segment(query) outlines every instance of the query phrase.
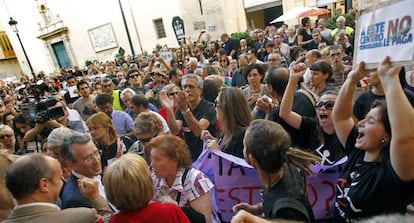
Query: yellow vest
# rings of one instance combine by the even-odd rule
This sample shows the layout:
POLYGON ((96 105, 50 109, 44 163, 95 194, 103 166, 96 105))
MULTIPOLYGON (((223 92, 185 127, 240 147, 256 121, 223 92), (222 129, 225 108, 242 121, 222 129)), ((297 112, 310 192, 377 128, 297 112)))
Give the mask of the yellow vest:
POLYGON ((120 93, 120 91, 118 90, 113 90, 112 96, 113 98, 113 109, 116 110, 123 111, 123 108, 121 104, 120 93))

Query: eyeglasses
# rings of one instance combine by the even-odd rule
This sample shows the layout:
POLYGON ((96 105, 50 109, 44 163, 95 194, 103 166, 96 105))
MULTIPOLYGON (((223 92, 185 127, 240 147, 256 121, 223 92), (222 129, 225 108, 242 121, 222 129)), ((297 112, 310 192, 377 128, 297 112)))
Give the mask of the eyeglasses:
POLYGON ((339 52, 334 54, 328 55, 332 58, 334 58, 338 56, 338 57, 341 56, 341 53, 339 52))
POLYGON ((146 138, 138 138, 139 141, 143 143, 147 143, 151 141, 151 139, 156 138, 154 137, 158 136, 158 134, 155 134, 154 136, 146 138))
POLYGON ((10 138, 14 136, 11 134, 3 134, 5 135, 0 135, 0 139, 10 138))
POLYGON ((221 106, 217 100, 215 100, 214 103, 215 107, 220 108, 221 108, 221 106))
POLYGON ((101 154, 102 153, 98 150, 96 150, 91 154, 89 155, 85 158, 83 160, 84 163, 88 164, 92 163, 94 159, 96 159, 100 158, 101 154))
POLYGON ((183 89, 190 88, 188 89, 193 89, 197 87, 194 85, 183 85, 183 89))
POLYGON ((334 106, 335 102, 333 101, 328 101, 324 102, 322 101, 317 101, 315 105, 316 110, 317 109, 321 109, 324 105, 325 109, 330 110, 332 110, 334 106))
POLYGON ((167 95, 172 96, 179 94, 178 93, 178 92, 172 92, 167 95))

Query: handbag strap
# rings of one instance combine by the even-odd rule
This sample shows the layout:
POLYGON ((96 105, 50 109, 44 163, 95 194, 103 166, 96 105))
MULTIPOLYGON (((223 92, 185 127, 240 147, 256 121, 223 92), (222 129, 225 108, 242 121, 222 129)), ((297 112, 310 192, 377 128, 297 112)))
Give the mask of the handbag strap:
MULTIPOLYGON (((191 168, 186 168, 183 174, 181 179, 182 181, 182 186, 184 186, 184 183, 188 174, 188 173, 191 168)), ((178 192, 176 199, 177 205, 179 205, 180 200, 181 196, 181 192, 178 192)))

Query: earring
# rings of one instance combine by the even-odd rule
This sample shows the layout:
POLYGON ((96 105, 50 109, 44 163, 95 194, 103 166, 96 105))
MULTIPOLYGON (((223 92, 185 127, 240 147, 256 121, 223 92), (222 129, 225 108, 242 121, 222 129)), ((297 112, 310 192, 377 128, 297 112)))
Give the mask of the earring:
POLYGON ((384 139, 383 139, 381 140, 381 144, 383 144, 387 141, 384 139))

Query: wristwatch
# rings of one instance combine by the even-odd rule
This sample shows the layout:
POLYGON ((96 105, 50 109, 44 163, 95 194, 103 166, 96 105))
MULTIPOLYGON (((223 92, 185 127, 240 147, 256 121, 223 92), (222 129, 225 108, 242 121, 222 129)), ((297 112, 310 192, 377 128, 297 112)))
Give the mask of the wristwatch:
POLYGON ((184 111, 181 111, 182 115, 189 114, 187 113, 191 112, 190 108, 188 108, 184 111))

